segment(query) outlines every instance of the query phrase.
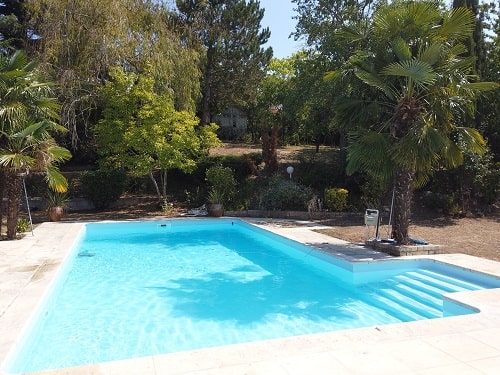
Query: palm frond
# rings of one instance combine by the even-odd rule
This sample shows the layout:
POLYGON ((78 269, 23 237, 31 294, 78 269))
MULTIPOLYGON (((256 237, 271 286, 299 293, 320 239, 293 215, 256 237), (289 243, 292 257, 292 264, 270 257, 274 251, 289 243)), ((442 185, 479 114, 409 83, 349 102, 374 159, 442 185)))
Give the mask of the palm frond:
POLYGON ((478 154, 482 154, 487 151, 487 144, 485 140, 477 129, 466 127, 456 127, 456 130, 459 136, 460 142, 464 144, 465 148, 473 152, 478 154))
POLYGON ((406 42, 405 40, 400 37, 398 37, 391 43, 393 51, 398 59, 401 61, 402 60, 406 60, 411 59, 412 55, 410 47, 406 42))
POLYGON ((13 153, 8 150, 0 150, 0 165, 6 168, 11 169, 18 171, 23 171, 31 169, 31 167, 35 165, 36 161, 34 158, 28 155, 17 153, 13 153))
POLYGON ((478 91, 489 91, 494 90, 500 87, 500 84, 495 82, 476 82, 472 83, 469 83, 462 85, 463 88, 478 91))
POLYGON ((341 71, 337 70, 332 70, 334 71, 330 71, 326 72, 323 78, 324 81, 326 82, 334 80, 338 78, 342 73, 341 71))
POLYGON ((463 58, 463 56, 461 55, 468 54, 468 50, 464 43, 455 43, 451 45, 447 44, 447 52, 449 55, 448 59, 449 58, 463 58))
POLYGON ((449 139, 446 145, 442 150, 442 157, 441 161, 444 166, 448 168, 455 168, 459 166, 463 163, 463 153, 461 148, 454 142, 449 139))
POLYGON ((365 27, 362 27, 362 25, 356 25, 354 26, 343 26, 340 30, 336 32, 336 35, 346 42, 351 43, 362 41, 366 39, 369 34, 370 36, 370 30, 365 27))
POLYGON ((455 38, 460 40, 469 36, 474 29, 476 20, 472 11, 464 7, 454 8, 449 12, 445 13, 445 16, 441 25, 435 29, 435 33, 445 40, 455 38))
POLYGON ((365 83, 371 86, 376 88, 384 93, 389 99, 394 100, 398 97, 397 93, 392 87, 388 85, 386 81, 382 79, 379 75, 373 72, 368 71, 364 70, 358 69, 354 72, 356 76, 365 83))
POLYGON ((423 61, 415 59, 412 59, 399 62, 393 63, 384 68, 381 73, 385 75, 393 76, 406 77, 412 79, 415 83, 424 84, 431 84, 436 78, 436 74, 433 70, 431 66, 427 63, 423 61))
POLYGON ((399 166, 417 171, 421 174, 431 173, 433 167, 438 163, 441 156, 441 151, 447 142, 447 138, 433 127, 420 121, 413 126, 410 130, 394 147, 392 151, 392 157, 399 166))
POLYGON ((46 175, 45 179, 51 189, 59 193, 63 193, 67 191, 68 187, 68 182, 64 176, 57 167, 53 166, 48 166, 46 175))
POLYGON ((432 66, 438 62, 440 58, 442 48, 442 44, 440 43, 432 43, 424 48, 419 54, 417 58, 422 61, 432 66))
POLYGON ((21 50, 18 50, 12 55, 5 66, 5 70, 8 71, 23 70, 23 69, 28 63, 28 61, 27 56, 25 52, 21 50))
POLYGON ((378 176, 385 181, 389 181, 392 177, 393 170, 394 170, 392 161, 388 153, 391 147, 391 143, 389 137, 385 134, 372 131, 365 131, 361 132, 349 133, 349 142, 346 171, 349 175, 358 172, 364 172, 378 176))
POLYGON ((461 58, 448 59, 446 64, 440 68, 443 74, 454 75, 458 73, 463 74, 469 74, 471 71, 475 61, 475 57, 464 57, 466 58, 459 57, 461 58))
POLYGON ((68 160, 72 158, 71 152, 67 149, 63 147, 54 144, 50 146, 46 149, 46 153, 51 156, 50 157, 51 161, 59 163, 59 162, 63 162, 68 160))
POLYGON ((340 128, 347 129, 351 129, 362 126, 377 120, 380 116, 381 109, 380 108, 380 103, 373 101, 369 101, 359 98, 352 98, 340 97, 334 102, 335 116, 334 121, 340 128))

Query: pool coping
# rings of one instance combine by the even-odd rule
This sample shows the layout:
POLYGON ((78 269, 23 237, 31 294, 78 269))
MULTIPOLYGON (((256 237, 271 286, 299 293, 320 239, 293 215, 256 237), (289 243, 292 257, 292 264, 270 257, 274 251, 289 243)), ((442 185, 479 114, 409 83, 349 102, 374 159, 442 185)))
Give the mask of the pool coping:
MULTIPOLYGON (((314 373, 376 374, 435 373, 459 372, 471 374, 500 373, 500 289, 455 293, 451 298, 480 309, 480 313, 453 317, 292 337, 132 359, 43 372, 43 374, 217 374, 308 374, 314 367, 314 373)), ((42 299, 85 223, 58 222, 42 224, 21 241, 0 241, 0 333, 0 362, 4 362, 11 348, 16 345, 32 313, 42 299)), ((321 251, 352 262, 374 262, 395 258, 368 248, 336 239, 314 231, 321 228, 313 222, 289 220, 238 218, 245 221, 296 241, 304 243, 321 251)), ((409 256, 402 259, 431 259, 500 277, 500 263, 462 254, 439 254, 441 255, 409 256)))

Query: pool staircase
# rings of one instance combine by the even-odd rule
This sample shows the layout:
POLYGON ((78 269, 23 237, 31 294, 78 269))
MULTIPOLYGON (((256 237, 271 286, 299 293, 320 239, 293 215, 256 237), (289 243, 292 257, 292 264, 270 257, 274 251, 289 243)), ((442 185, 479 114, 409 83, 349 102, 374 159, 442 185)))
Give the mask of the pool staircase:
POLYGON ((402 321, 410 321, 434 318, 443 317, 443 294, 456 292, 483 289, 475 284, 454 278, 455 277, 440 274, 429 270, 412 270, 389 278, 382 281, 364 285, 360 287, 374 305, 391 315, 396 317, 402 321))

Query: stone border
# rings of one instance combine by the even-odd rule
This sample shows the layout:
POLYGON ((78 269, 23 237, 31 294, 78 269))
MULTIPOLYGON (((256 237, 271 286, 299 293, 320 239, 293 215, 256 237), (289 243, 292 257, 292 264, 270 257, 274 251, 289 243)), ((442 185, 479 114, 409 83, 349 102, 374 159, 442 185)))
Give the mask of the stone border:
POLYGON ((397 245, 389 243, 382 242, 375 239, 365 241, 365 245, 370 247, 376 250, 395 256, 427 255, 442 254, 447 253, 441 245, 430 244, 424 245, 397 245))
POLYGON ((363 225, 363 214, 355 212, 342 212, 320 211, 291 211, 269 210, 243 210, 239 211, 226 211, 225 216, 240 217, 263 218, 299 219, 300 220, 325 219, 330 219, 342 217, 355 217, 359 218, 360 225, 363 225))

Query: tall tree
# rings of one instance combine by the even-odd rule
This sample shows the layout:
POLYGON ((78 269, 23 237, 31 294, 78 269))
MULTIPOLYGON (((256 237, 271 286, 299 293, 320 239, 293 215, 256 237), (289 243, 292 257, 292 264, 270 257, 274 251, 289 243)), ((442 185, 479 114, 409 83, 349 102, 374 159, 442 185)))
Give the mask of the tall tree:
POLYGON ((262 45, 266 43, 270 35, 269 28, 260 29, 264 11, 257 0, 231 0, 227 1, 217 0, 177 0, 177 6, 183 21, 191 30, 206 54, 202 64, 202 97, 199 111, 202 125, 210 123, 214 115, 230 105, 245 106, 254 99, 257 86, 264 76, 272 54, 272 48, 263 49, 262 45))
POLYGON ((23 176, 31 171, 44 173, 49 186, 57 191, 65 191, 67 187, 67 181, 57 168, 57 163, 67 160, 72 156, 67 149, 58 146, 51 133, 65 129, 57 124, 59 106, 51 93, 51 84, 43 80, 37 72, 35 63, 29 63, 24 52, 19 51, 10 56, 1 56, 0 61, 0 173, 5 180, 8 200, 7 221, 7 239, 14 239, 16 235, 16 229, 21 197, 23 176))
POLYGON ((454 167, 462 163, 464 149, 482 153, 487 147, 478 130, 459 126, 463 118, 474 111, 475 98, 479 91, 496 88, 497 84, 489 83, 470 82, 474 59, 466 56, 467 50, 463 42, 472 34, 475 23, 474 15, 468 9, 460 8, 442 12, 435 1, 396 1, 377 9, 370 24, 343 28, 343 37, 357 47, 345 68, 338 77, 352 73, 368 88, 363 97, 360 90, 355 92, 355 96, 337 101, 337 108, 343 120, 349 122, 354 130, 348 152, 348 172, 363 171, 393 181, 395 194, 392 237, 400 244, 407 243, 414 184, 425 182, 437 166, 454 167))

